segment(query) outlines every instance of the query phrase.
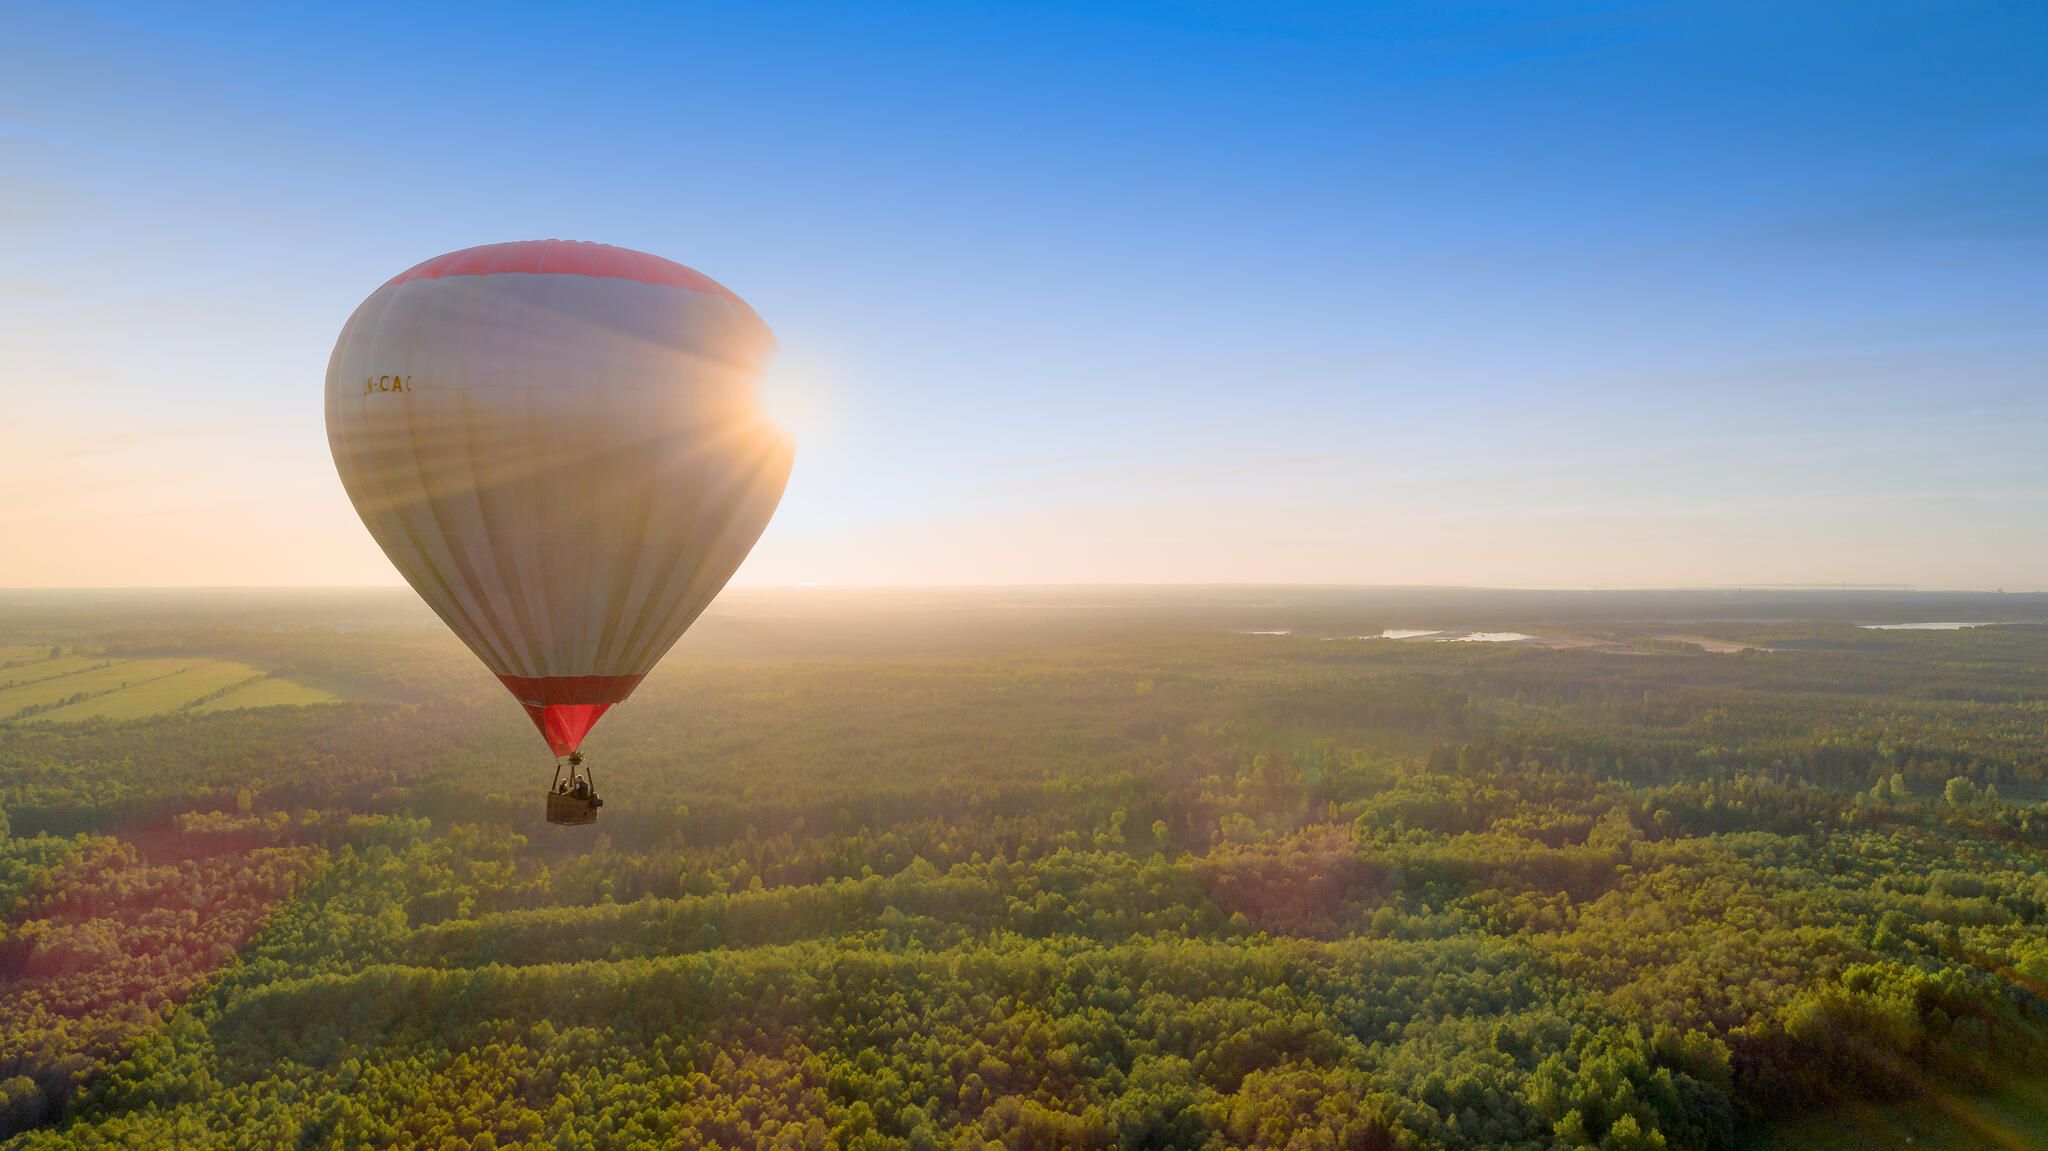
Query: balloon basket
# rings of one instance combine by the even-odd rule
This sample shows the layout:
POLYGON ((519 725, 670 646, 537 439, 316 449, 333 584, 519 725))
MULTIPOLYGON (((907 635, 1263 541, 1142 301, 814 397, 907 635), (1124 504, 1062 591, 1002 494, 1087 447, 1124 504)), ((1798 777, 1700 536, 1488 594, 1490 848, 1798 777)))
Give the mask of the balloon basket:
POLYGON ((586 798, 551 792, 547 797, 546 819, 548 823, 562 825, 577 825, 594 823, 597 819, 599 809, 602 805, 602 799, 594 796, 586 798))

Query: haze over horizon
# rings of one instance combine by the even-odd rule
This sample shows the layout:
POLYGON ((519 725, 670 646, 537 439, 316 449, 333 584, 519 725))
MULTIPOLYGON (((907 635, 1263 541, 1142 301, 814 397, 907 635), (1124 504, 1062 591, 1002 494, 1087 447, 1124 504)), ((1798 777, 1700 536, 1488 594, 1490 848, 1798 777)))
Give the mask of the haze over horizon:
POLYGON ((339 328, 363 296, 402 269, 441 252, 499 240, 559 235, 642 248, 702 269, 753 303, 784 346, 770 400, 799 437, 798 463, 782 508, 735 584, 848 586, 1190 584, 1620 588, 1872 584, 2023 591, 2048 583, 2048 8, 2028 5, 1664 5, 1532 14, 1514 5, 1407 13, 1074 7, 1037 16, 918 7, 644 13, 577 28, 542 10, 317 13, 253 8, 228 21, 122 6, 19 6, 0 13, 0 510, 0 587, 399 586, 335 479, 321 417, 322 377, 339 328))

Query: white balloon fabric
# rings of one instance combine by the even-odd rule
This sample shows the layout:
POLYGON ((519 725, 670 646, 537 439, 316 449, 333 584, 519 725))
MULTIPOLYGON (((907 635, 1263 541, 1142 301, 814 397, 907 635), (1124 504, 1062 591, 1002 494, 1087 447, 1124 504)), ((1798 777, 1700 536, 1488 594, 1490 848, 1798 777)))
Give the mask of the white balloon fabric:
POLYGON ((723 587, 762 533, 783 494, 794 445, 758 408, 756 383, 776 348, 770 329, 737 295, 698 272, 659 257, 606 245, 547 240, 480 246, 428 260, 391 280, 366 299, 341 331, 326 376, 326 419, 330 446, 345 489, 372 536, 411 586, 519 699, 557 756, 572 754, 607 707, 624 700, 723 587))

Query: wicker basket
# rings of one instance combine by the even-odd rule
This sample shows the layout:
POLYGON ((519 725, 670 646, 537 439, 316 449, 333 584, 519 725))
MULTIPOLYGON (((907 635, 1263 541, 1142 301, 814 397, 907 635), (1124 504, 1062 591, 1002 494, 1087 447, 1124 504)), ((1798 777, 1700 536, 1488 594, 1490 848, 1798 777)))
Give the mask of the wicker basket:
POLYGON ((598 815, 598 808, 602 806, 602 800, 597 797, 584 798, 551 791, 547 796, 546 820, 551 824, 574 825, 594 823, 598 815))

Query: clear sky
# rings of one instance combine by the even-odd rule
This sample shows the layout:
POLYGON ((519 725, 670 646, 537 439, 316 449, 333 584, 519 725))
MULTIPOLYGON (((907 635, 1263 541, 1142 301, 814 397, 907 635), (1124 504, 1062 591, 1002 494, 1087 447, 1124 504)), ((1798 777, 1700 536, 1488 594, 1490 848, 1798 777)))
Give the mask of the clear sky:
POLYGON ((738 579, 752 583, 1318 582, 1581 586, 1876 582, 1948 587, 2048 586, 2048 4, 2007 3, 1070 6, 704 5, 629 13, 459 4, 385 8, 0 5, 0 586, 396 583, 334 478, 321 418, 324 367, 342 321, 387 277, 430 255, 479 243, 552 236, 636 246, 703 269, 751 300, 785 348, 774 400, 801 443, 785 505, 738 579))

